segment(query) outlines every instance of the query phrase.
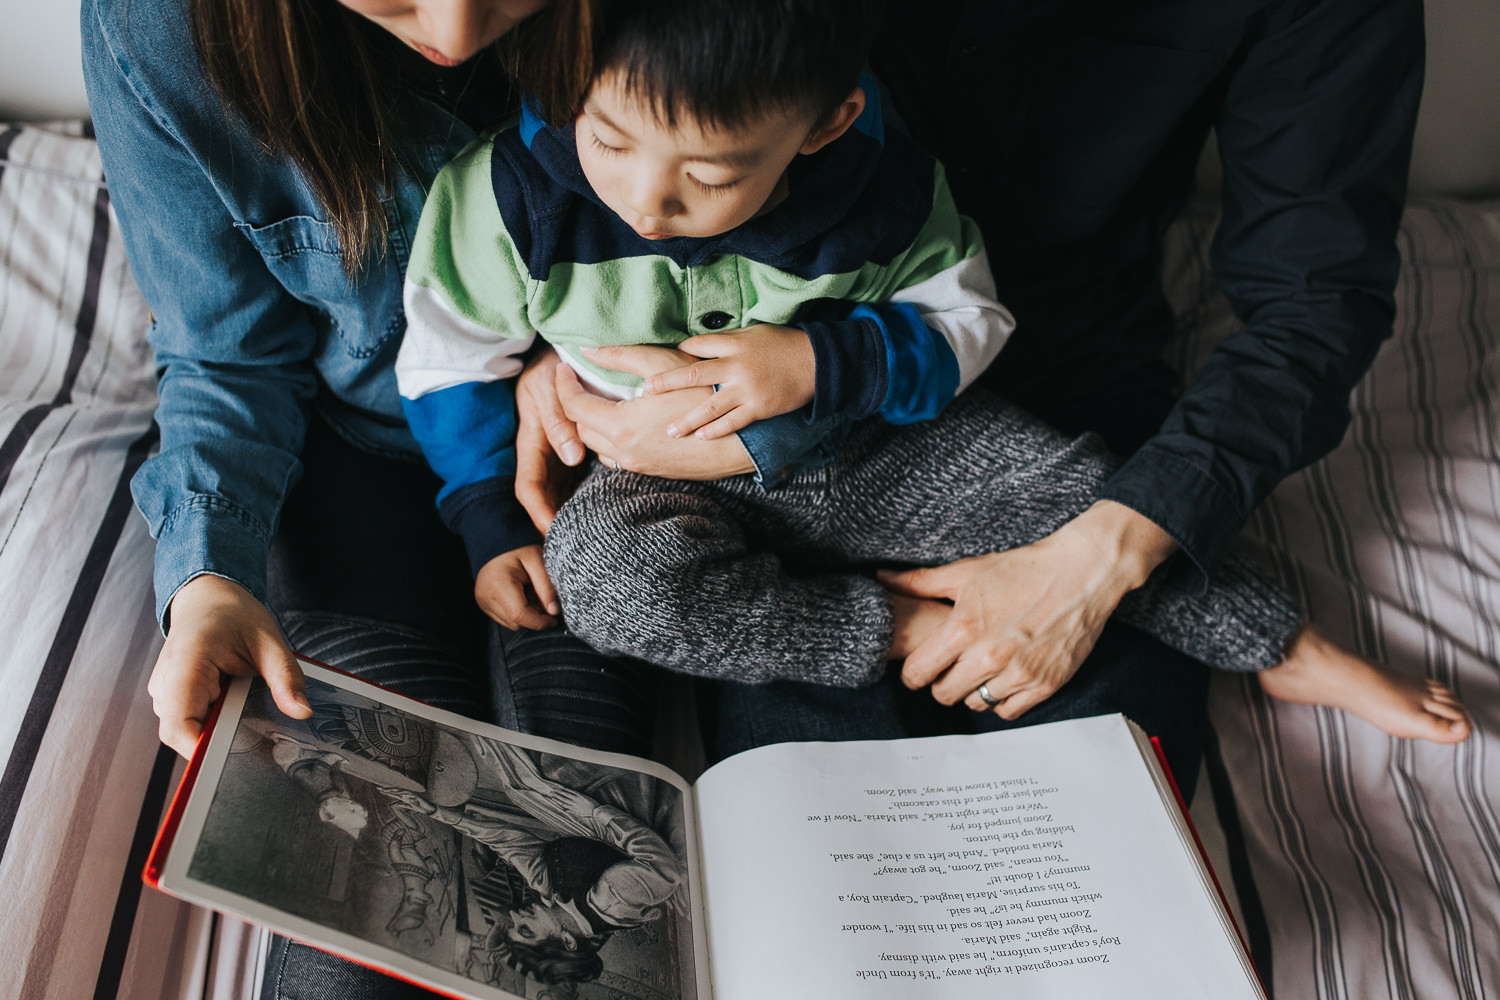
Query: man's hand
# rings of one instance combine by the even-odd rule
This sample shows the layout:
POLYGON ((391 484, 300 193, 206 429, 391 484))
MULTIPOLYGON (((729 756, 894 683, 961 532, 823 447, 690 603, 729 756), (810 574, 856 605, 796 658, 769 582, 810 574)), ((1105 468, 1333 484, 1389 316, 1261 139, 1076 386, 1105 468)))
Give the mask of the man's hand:
POLYGON ((1176 549, 1172 539, 1146 518, 1120 504, 1102 500, 1049 537, 1014 550, 975 557, 935 568, 879 574, 886 587, 911 596, 953 601, 953 613, 905 661, 901 678, 911 689, 931 685, 933 696, 944 705, 964 701, 974 710, 988 710, 976 690, 982 683, 999 703, 993 711, 1012 720, 1050 696, 1070 680, 1093 647, 1108 618, 1126 593, 1144 583, 1151 571, 1176 549))
POLYGON ((497 623, 510 630, 521 628, 536 630, 554 627, 558 622, 560 607, 555 589, 544 568, 542 546, 533 543, 492 558, 480 569, 475 582, 475 598, 481 609, 497 623))
POLYGON ((517 382, 518 431, 516 439, 517 469, 515 481, 516 496, 539 532, 546 534, 559 508, 571 494, 582 475, 581 463, 586 453, 576 427, 563 410, 557 392, 555 374, 561 363, 557 355, 550 347, 536 353, 528 362, 517 382))
MULTIPOLYGON (((601 460, 642 474, 668 478, 703 480, 717 479, 754 471, 754 464, 737 437, 713 440, 673 439, 666 429, 689 410, 706 402, 713 393, 711 388, 685 389, 665 395, 644 395, 629 401, 612 401, 587 392, 571 368, 563 364, 557 368, 557 390, 566 416, 574 421, 584 445, 594 450, 601 460)), ((669 348, 639 345, 601 348, 591 357, 599 365, 647 378, 658 373, 692 364, 698 359, 669 348)))
POLYGON ((813 400, 815 388, 815 354, 805 331, 792 327, 761 324, 738 330, 689 338, 678 345, 679 351, 703 360, 648 377, 644 385, 645 393, 658 394, 693 388, 718 386, 716 393, 671 423, 667 431, 673 438, 695 433, 701 439, 716 439, 732 434, 756 421, 795 411, 813 400))
POLYGON ((203 728, 208 712, 222 691, 221 675, 260 676, 266 681, 277 707, 290 718, 310 717, 302 671, 270 612, 239 584, 206 573, 191 580, 177 591, 170 604, 170 630, 148 683, 161 741, 185 758, 190 757, 203 728))

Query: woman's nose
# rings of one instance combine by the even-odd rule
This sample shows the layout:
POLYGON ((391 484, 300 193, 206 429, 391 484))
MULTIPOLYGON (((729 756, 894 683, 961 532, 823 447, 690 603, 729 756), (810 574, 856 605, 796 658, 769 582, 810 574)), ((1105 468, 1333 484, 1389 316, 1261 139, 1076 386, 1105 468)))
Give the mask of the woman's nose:
POLYGON ((424 28, 432 48, 451 59, 463 61, 475 54, 485 45, 493 40, 490 23, 495 12, 495 4, 490 0, 432 0, 422 8, 425 15, 424 28))

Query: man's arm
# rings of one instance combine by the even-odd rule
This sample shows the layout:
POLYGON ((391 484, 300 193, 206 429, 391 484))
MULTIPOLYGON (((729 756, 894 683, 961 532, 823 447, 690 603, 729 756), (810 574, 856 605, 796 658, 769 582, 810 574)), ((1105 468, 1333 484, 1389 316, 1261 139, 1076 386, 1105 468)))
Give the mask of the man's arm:
POLYGON ((1283 3, 1243 51, 1216 122, 1224 170, 1223 217, 1213 250, 1214 274, 1246 328, 1221 344, 1200 370, 1157 434, 1107 484, 1101 496, 1133 508, 1164 528, 1191 558, 1200 587, 1257 504, 1287 475, 1319 458, 1337 445, 1349 423, 1349 395, 1391 330, 1399 258, 1394 240, 1405 195, 1407 169, 1423 71, 1422 5, 1414 0, 1324 0, 1313 4, 1283 3))

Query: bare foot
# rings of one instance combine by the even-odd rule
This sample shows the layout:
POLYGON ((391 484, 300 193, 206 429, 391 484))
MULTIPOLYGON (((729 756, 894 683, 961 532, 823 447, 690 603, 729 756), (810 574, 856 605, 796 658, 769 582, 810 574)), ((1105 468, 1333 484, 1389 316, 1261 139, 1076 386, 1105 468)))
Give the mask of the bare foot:
POLYGON ((890 597, 895 618, 895 632, 891 649, 888 654, 888 659, 904 660, 914 650, 945 621, 952 610, 952 605, 943 601, 913 597, 891 592, 890 597))
POLYGON ((1308 624, 1292 640, 1285 663, 1262 671, 1257 676, 1264 691, 1276 699, 1297 703, 1335 707, 1366 720, 1392 736, 1409 739, 1425 739, 1444 744, 1460 743, 1470 735, 1470 721, 1458 698, 1446 685, 1431 679, 1408 676, 1362 658, 1327 639, 1308 624))

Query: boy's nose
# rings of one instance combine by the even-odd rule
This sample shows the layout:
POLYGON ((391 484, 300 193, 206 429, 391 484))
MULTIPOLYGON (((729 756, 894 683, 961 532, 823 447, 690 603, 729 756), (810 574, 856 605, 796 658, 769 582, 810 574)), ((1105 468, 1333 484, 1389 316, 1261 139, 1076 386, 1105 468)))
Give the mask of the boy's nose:
POLYGON ((654 219, 667 219, 677 215, 682 211, 682 205, 673 188, 664 178, 653 175, 645 175, 637 178, 632 195, 630 207, 639 214, 654 219))

